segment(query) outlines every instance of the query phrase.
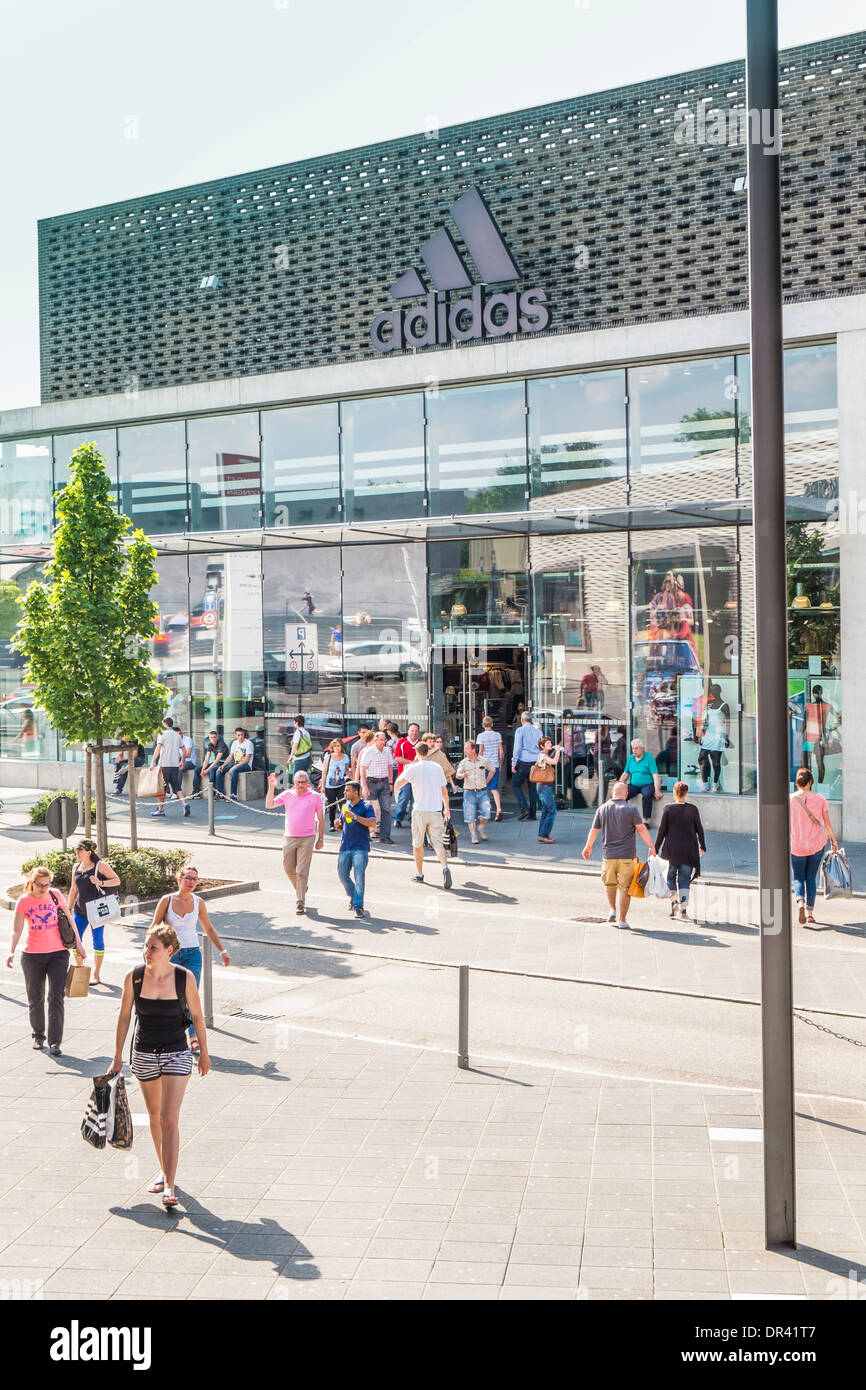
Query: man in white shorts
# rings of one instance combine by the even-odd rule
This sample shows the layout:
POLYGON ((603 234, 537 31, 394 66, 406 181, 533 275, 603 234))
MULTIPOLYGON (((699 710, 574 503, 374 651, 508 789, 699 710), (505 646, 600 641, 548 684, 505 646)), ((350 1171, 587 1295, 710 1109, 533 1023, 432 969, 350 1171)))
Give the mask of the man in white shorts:
POLYGON ((395 794, 404 785, 410 785, 413 794, 412 829, 413 851, 416 871, 414 882, 423 883, 424 838, 426 833, 443 870, 443 885, 445 889, 451 888, 452 878, 447 864, 443 838, 444 819, 451 815, 446 778, 442 767, 429 760, 430 747, 424 742, 419 742, 415 749, 416 759, 406 764, 394 787, 395 794))

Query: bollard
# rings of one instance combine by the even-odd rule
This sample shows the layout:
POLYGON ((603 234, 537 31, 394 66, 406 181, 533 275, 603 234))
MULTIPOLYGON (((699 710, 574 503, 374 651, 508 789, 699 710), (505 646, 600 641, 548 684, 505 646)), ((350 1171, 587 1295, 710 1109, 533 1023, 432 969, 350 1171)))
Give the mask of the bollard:
POLYGON ((213 780, 209 775, 207 781, 208 828, 208 835, 212 837, 215 835, 215 818, 214 814, 215 806, 215 796, 213 780))
POLYGON ((208 937, 204 935, 202 943, 203 959, 202 988, 202 1004, 205 1023, 208 1028, 213 1027, 213 952, 211 943, 208 937))
POLYGON ((459 1012, 458 1035, 458 1067, 462 1069, 469 1069, 468 1044, 469 1018, 469 967, 461 964, 458 968, 459 980, 459 1012))

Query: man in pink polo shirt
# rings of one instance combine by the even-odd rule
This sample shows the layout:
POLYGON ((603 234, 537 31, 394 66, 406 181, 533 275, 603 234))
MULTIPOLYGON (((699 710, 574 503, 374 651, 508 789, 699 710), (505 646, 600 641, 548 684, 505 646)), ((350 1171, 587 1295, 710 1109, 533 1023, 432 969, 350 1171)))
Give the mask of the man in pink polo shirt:
POLYGON ((285 811, 285 834, 283 850, 283 863, 285 871, 295 889, 297 897, 296 914, 305 914, 305 899, 313 851, 322 849, 324 840, 324 816, 321 796, 312 789, 307 773, 301 770, 295 773, 292 787, 275 797, 276 773, 269 774, 265 809, 272 810, 281 804, 285 811))

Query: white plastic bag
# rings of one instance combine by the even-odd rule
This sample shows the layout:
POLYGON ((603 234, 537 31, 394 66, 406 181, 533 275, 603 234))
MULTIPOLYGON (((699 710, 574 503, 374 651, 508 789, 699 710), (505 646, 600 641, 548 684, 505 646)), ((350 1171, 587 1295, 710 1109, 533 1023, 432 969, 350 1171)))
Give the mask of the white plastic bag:
POLYGON ((645 890, 645 895, 665 898, 669 896, 667 877, 669 866, 669 862, 657 854, 648 858, 650 874, 645 890))

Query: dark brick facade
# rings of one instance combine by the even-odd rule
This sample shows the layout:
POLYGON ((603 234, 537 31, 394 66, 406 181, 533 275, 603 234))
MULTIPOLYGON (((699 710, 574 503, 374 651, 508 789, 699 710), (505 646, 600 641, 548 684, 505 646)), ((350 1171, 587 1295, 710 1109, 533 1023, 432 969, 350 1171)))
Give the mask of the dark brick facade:
MULTIPOLYGON (((441 130, 46 220, 38 223, 42 398, 43 402, 122 391, 131 381, 145 389, 374 357, 367 330, 376 312, 394 307, 388 287, 418 259, 418 246, 448 222, 448 208, 471 184, 481 188, 522 271, 522 284, 543 286, 552 300, 552 333, 721 311, 747 303, 746 198, 733 185, 745 172, 745 148, 676 142, 677 111, 744 106, 744 65, 730 63, 441 130), (218 276, 218 286, 199 288, 207 276, 218 276)), ((826 297, 866 290, 866 32, 782 53, 784 286, 787 299, 826 297)))

